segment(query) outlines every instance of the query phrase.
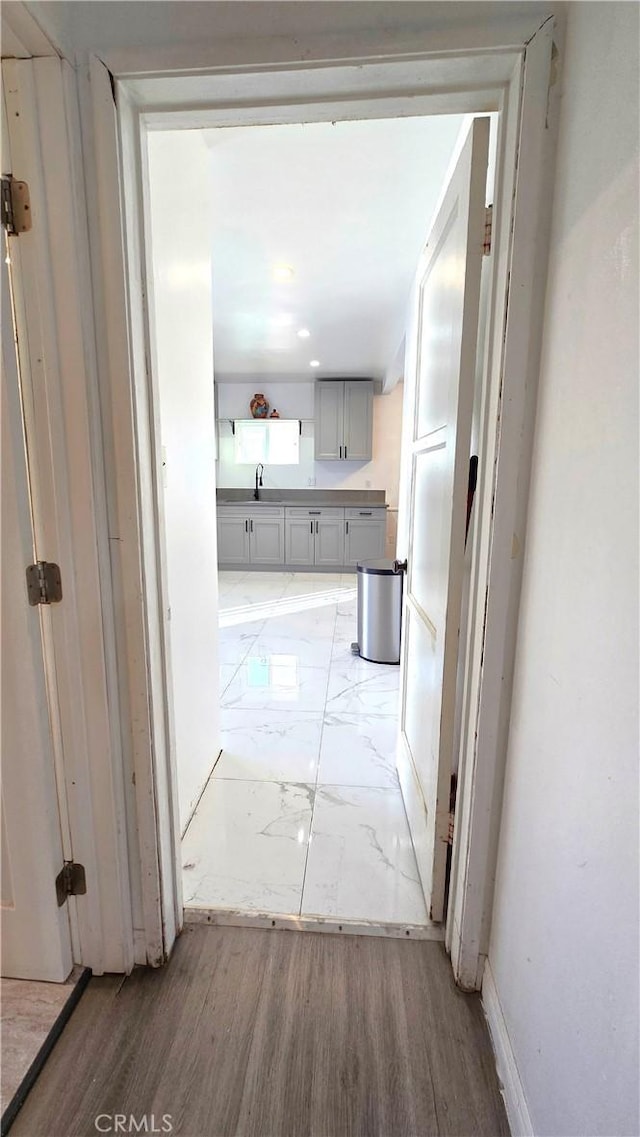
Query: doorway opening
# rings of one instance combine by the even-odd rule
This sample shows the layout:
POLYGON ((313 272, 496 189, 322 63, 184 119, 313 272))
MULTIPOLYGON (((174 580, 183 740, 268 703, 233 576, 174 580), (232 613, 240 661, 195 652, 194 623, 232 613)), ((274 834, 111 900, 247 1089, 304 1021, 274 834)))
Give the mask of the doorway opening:
MULTIPOLYGON (((414 842, 422 834, 415 822, 416 792, 409 779, 399 782, 396 759, 400 721, 401 662, 374 662, 356 655, 356 564, 365 560, 405 558, 413 543, 411 443, 416 384, 403 382, 414 362, 406 350, 418 266, 442 192, 470 124, 460 116, 438 116, 149 133, 147 198, 153 359, 157 384, 164 540, 184 903, 189 918, 431 937, 442 936, 442 915, 431 921, 414 842), (170 213, 171 177, 177 167, 190 204, 189 227, 183 232, 170 213), (193 559, 210 574, 215 561, 217 585, 204 595, 193 587, 193 559)), ((456 747, 460 743, 462 669, 456 706, 456 747)), ((479 396, 474 406, 475 447, 480 413, 479 396)))

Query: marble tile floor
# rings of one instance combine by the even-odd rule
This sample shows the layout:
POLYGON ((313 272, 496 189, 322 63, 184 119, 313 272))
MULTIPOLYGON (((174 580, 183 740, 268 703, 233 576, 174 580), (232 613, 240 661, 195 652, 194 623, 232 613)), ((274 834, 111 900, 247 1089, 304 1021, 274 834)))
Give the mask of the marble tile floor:
POLYGON ((356 635, 356 574, 220 572, 220 695, 223 750, 183 838, 183 877, 185 907, 341 920, 375 924, 425 926, 428 921, 394 761, 398 706, 399 668, 369 663, 352 655, 350 646, 356 635))

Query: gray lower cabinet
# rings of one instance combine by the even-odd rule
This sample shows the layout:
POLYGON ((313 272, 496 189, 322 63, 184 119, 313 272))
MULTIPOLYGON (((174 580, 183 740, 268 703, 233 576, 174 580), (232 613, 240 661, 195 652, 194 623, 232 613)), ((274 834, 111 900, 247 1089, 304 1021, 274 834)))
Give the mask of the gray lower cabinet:
POLYGON ((340 508, 329 508, 308 509, 302 508, 286 508, 286 536, 285 545, 286 563, 294 565, 339 566, 343 565, 344 545, 344 510, 340 508))
POLYGON ((218 561, 219 565, 230 564, 249 564, 250 560, 249 531, 249 522, 246 517, 219 509, 217 515, 218 553, 218 561))
POLYGON ((217 509, 218 565, 233 565, 254 564, 279 566, 283 564, 285 555, 284 522, 284 510, 280 508, 268 508, 254 509, 250 506, 243 509, 233 506, 226 508, 224 506, 217 509))
POLYGON ((308 518, 291 517, 287 516, 285 523, 285 563, 289 564, 313 566, 315 550, 315 521, 308 518))
POLYGON ((249 549, 250 563, 254 564, 277 565, 283 564, 285 556, 285 529, 283 517, 274 517, 258 516, 249 518, 249 549))
POLYGON ((218 562, 221 567, 248 565, 280 567, 284 565, 329 567, 354 566, 360 561, 384 556, 386 541, 386 510, 379 508, 365 509, 331 507, 317 508, 257 506, 232 506, 217 508, 218 562))
POLYGON ((315 530, 315 564, 325 566, 340 566, 344 564, 344 520, 336 518, 330 519, 320 519, 316 521, 315 530))
POLYGON ((381 558, 385 556, 386 536, 386 512, 382 510, 360 511, 349 509, 345 511, 345 520, 344 527, 345 531, 344 560, 344 565, 355 565, 361 561, 381 558))

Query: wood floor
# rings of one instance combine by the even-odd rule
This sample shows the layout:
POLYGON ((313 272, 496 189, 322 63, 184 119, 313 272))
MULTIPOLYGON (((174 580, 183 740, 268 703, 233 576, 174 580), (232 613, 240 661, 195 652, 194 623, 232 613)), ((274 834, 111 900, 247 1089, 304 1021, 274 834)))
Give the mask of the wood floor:
POLYGON ((509 1132, 496 1078, 492 1052, 478 997, 461 994, 453 983, 449 962, 440 943, 258 929, 187 925, 167 968, 135 971, 130 977, 93 978, 11 1131, 11 1137, 91 1137, 112 1122, 97 1115, 132 1114, 138 1126, 143 1115, 161 1131, 163 1114, 171 1115, 172 1133, 185 1137, 352 1137, 430 1137, 434 1135, 498 1137, 509 1132))

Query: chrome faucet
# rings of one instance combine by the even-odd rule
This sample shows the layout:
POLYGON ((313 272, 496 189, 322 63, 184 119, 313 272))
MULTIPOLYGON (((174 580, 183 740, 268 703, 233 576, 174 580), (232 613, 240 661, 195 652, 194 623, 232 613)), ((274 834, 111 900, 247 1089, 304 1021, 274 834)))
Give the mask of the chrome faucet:
POLYGON ((263 487, 263 477, 264 467, 262 463, 258 463, 256 467, 255 482, 254 498, 256 501, 260 501, 259 494, 259 487, 263 487))

